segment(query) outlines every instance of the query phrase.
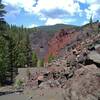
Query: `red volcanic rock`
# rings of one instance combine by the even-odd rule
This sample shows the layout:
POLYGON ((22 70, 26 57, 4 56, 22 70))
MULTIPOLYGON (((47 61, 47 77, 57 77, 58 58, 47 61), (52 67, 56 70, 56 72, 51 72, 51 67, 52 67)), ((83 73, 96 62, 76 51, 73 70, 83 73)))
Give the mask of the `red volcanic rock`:
POLYGON ((77 33, 73 32, 68 32, 70 33, 66 32, 63 28, 59 33, 54 36, 48 43, 49 48, 48 46, 48 52, 46 56, 45 57, 45 62, 48 62, 48 58, 50 55, 54 56, 59 55, 61 49, 65 47, 66 45, 71 43, 71 41, 75 39, 80 33, 76 32, 77 33))
POLYGON ((48 71, 51 72, 61 72, 65 70, 63 67, 59 67, 53 66, 52 67, 48 67, 48 71))

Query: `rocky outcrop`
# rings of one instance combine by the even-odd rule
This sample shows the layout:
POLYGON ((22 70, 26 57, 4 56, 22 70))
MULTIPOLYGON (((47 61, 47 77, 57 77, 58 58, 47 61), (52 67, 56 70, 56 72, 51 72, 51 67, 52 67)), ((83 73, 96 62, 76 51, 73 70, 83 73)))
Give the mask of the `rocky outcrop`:
POLYGON ((41 32, 40 30, 36 30, 36 32, 31 33, 29 36, 31 48, 32 52, 33 50, 37 55, 37 56, 39 59, 43 59, 48 50, 48 46, 47 42, 49 37, 48 34, 44 33, 46 32, 41 32))
POLYGON ((66 86, 65 92, 64 95, 64 99, 67 100, 100 100, 100 69, 98 68, 94 65, 87 65, 89 66, 85 66, 81 68, 76 71, 75 72, 74 76, 69 80, 67 81, 66 86))
MULTIPOLYGON (((100 44, 95 44, 94 49, 96 50, 92 50, 89 54, 88 56, 90 60, 91 60, 95 63, 99 65, 97 66, 100 67, 100 44)), ((99 41, 100 41, 100 40, 99 39, 99 41)))
POLYGON ((81 33, 77 31, 74 30, 66 31, 63 29, 61 30, 60 31, 60 32, 56 34, 55 35, 49 42, 48 40, 48 52, 45 57, 45 62, 48 62, 48 59, 50 55, 54 56, 58 56, 62 48, 63 48, 67 45, 71 45, 73 41, 74 43, 77 39, 77 38, 81 33))

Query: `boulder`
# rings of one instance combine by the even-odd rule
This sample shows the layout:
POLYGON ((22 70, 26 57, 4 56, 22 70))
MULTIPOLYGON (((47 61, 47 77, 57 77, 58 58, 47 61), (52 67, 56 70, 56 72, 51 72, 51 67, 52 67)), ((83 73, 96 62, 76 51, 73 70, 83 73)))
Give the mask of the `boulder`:
POLYGON ((46 89, 46 88, 59 87, 60 85, 60 83, 56 80, 49 80, 45 82, 44 82, 39 85, 39 88, 46 89))
MULTIPOLYGON (((100 54, 95 51, 91 51, 88 56, 90 60, 93 60, 93 62, 100 64, 100 54)), ((100 66, 100 65, 99 64, 99 66, 100 66)))
POLYGON ((49 86, 48 82, 42 82, 39 86, 39 88, 43 89, 47 89, 50 88, 50 84, 49 86))
POLYGON ((96 51, 100 54, 100 45, 97 49, 96 47, 96 51))
POLYGON ((74 76, 69 80, 66 82, 66 86, 64 96, 64 100, 100 100, 100 69, 98 68, 94 65, 87 65, 89 66, 85 66, 81 68, 76 71, 75 72, 74 76))

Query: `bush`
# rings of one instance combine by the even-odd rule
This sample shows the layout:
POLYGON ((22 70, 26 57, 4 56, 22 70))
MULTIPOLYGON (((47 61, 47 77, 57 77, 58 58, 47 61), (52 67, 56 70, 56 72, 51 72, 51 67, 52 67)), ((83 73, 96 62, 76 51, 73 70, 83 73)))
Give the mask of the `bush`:
POLYGON ((40 67, 44 67, 44 60, 43 59, 39 59, 37 63, 37 66, 40 67))
POLYGON ((20 89, 22 87, 23 81, 19 79, 18 78, 15 82, 15 85, 16 89, 20 89))
POLYGON ((35 52, 32 52, 32 59, 33 67, 36 67, 37 66, 37 62, 38 60, 37 56, 35 52))
POLYGON ((49 55, 48 60, 49 63, 53 62, 51 61, 54 60, 55 57, 53 55, 49 55))

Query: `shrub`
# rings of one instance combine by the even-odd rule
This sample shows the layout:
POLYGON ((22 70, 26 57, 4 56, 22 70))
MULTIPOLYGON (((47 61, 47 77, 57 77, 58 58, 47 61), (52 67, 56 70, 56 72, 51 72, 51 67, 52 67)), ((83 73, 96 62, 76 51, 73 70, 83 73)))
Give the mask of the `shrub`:
POLYGON ((32 52, 32 59, 33 67, 37 67, 37 63, 38 59, 36 53, 34 52, 32 52))
POLYGON ((37 66, 40 67, 44 67, 44 59, 38 59, 37 66))
POLYGON ((48 60, 49 63, 53 62, 51 61, 54 60, 55 57, 53 55, 49 55, 48 60))
POLYGON ((18 78, 15 82, 15 85, 16 89, 20 89, 22 87, 23 81, 19 79, 18 78))

